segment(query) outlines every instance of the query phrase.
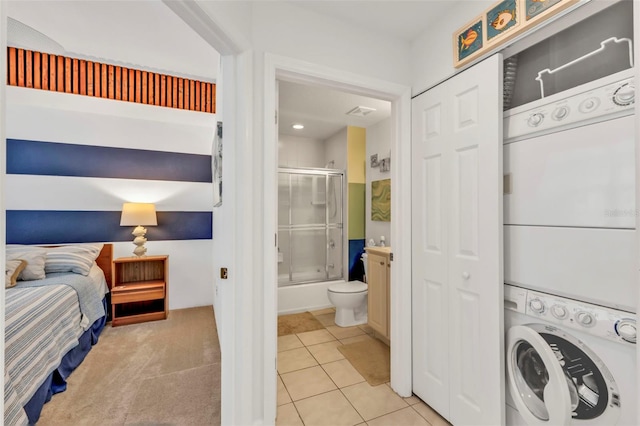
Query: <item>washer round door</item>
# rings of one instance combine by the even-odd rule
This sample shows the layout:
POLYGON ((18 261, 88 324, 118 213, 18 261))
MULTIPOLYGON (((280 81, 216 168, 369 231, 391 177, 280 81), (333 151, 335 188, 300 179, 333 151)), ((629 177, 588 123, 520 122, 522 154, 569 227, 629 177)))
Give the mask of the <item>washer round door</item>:
POLYGON ((509 390, 520 415, 530 425, 566 425, 578 423, 585 425, 615 425, 620 415, 620 398, 617 386, 611 374, 598 356, 581 341, 554 326, 539 324, 528 324, 520 326, 515 326, 508 330, 506 359, 509 390))

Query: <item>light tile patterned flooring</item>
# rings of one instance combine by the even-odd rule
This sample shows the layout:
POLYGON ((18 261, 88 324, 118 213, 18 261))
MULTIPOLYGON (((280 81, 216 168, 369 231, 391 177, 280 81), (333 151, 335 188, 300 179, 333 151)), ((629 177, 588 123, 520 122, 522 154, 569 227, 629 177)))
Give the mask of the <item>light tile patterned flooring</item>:
POLYGON ((341 345, 365 339, 372 339, 373 330, 367 325, 344 328, 336 326, 334 322, 335 311, 331 308, 312 312, 326 329, 278 337, 278 407, 276 425, 281 426, 334 426, 347 425, 394 426, 445 426, 450 424, 416 396, 402 398, 391 389, 388 383, 376 386, 369 385, 337 348, 341 345))

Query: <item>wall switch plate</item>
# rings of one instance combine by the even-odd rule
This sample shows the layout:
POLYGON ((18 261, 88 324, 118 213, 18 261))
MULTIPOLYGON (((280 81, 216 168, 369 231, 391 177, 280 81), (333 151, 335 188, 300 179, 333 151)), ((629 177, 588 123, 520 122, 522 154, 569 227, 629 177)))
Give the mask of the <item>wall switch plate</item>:
POLYGON ((226 267, 222 267, 221 269, 220 267, 220 278, 223 279, 227 279, 228 277, 228 269, 226 267))

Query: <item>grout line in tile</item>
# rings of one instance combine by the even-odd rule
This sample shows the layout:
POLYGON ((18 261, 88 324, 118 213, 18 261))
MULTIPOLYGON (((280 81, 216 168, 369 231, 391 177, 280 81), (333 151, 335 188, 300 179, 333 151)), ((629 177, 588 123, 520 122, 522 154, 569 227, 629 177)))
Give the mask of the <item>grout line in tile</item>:
MULTIPOLYGON (((411 405, 407 405, 407 407, 405 407, 386 413, 368 420, 367 421, 367 422, 392 414, 405 409, 408 408, 412 407, 411 405)), ((425 418, 418 413, 420 416, 422 418, 427 421, 427 422, 430 426, 432 424, 425 418)), ((415 411, 417 412, 418 411, 414 409, 414 411, 415 411)))
MULTIPOLYGON (((411 408, 430 425, 432 425, 432 423, 418 411, 414 406, 418 404, 413 404, 415 405, 410 405, 411 408)), ((443 417, 439 415, 440 414, 438 413, 437 412, 438 416, 443 417)))
POLYGON ((357 409, 353 404, 351 401, 343 391, 344 388, 339 388, 338 390, 341 392, 344 397, 364 422, 367 422, 365 421, 363 416, 357 409))

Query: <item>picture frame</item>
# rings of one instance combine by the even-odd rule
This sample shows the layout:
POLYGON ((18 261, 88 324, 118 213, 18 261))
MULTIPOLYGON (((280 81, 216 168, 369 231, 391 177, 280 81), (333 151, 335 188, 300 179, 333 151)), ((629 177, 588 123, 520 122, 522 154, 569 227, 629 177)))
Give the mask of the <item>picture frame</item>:
POLYGON ((547 19, 570 6, 578 2, 580 0, 547 0, 543 2, 532 0, 522 0, 522 8, 524 19, 524 24, 529 27, 535 25, 540 22, 547 19))
POLYGON ((217 125, 214 137, 212 151, 212 172, 213 194, 214 194, 213 201, 213 207, 220 207, 222 204, 222 161, 223 145, 222 141, 223 129, 222 122, 218 122, 217 125))
POLYGON ((385 180, 371 181, 371 220, 376 221, 391 222, 391 179, 383 179, 385 180))
POLYGON ((389 172, 390 170, 390 157, 388 157, 381 160, 380 159, 379 168, 380 172, 389 172))
POLYGON ((374 154, 370 156, 370 167, 372 168, 379 167, 378 154, 374 154))
POLYGON ((484 13, 484 17, 487 24, 486 34, 487 40, 487 46, 505 39, 508 34, 515 34, 516 30, 522 25, 522 4, 521 0, 502 0, 493 6, 484 13))
POLYGON ((537 25, 580 1, 581 0, 499 0, 479 16, 470 21, 453 33, 453 62, 455 68, 459 68, 490 52, 495 50, 501 45, 526 31, 532 30, 537 25))
POLYGON ((471 61, 482 54, 484 50, 486 35, 485 36, 486 22, 483 16, 474 19, 457 30, 453 35, 454 57, 454 66, 457 68, 471 61))

